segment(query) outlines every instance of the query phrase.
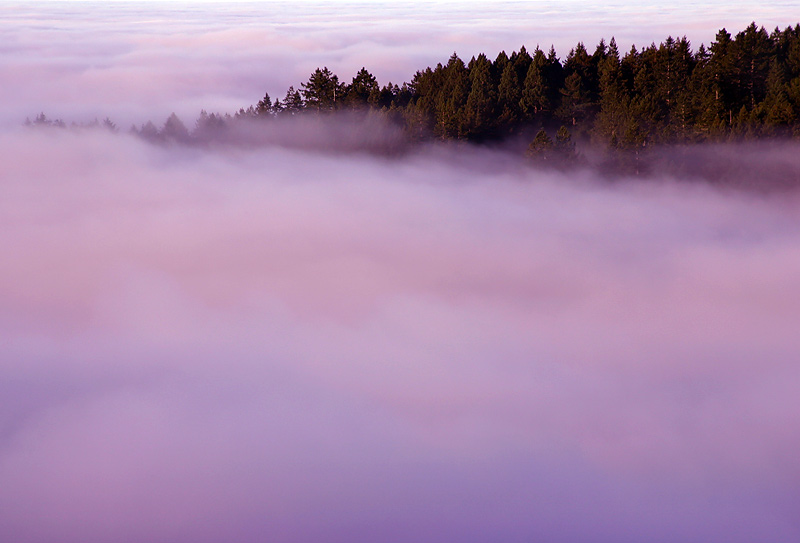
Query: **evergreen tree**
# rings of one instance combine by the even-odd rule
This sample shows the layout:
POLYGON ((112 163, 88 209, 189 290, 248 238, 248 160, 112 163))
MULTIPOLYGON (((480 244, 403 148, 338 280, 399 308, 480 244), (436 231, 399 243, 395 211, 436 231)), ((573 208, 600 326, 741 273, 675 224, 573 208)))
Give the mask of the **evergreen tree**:
POLYGON ((505 51, 501 51, 496 58, 492 65, 492 74, 494 85, 495 87, 499 87, 502 75, 507 65, 510 61, 508 56, 505 51))
POLYGON ((462 60, 454 53, 442 71, 443 86, 438 94, 435 106, 436 110, 436 121, 434 132, 442 138, 461 138, 465 136, 464 110, 470 89, 468 71, 462 60))
POLYGON ((768 132, 772 135, 780 135, 787 134, 789 128, 797 119, 797 113, 790 100, 787 93, 787 86, 785 82, 785 72, 777 58, 773 58, 766 83, 767 91, 763 106, 765 124, 768 132))
POLYGON ((532 161, 538 163, 545 163, 553 159, 553 142, 544 129, 541 128, 529 145, 526 151, 526 157, 532 161))
POLYGON ((255 109, 256 115, 261 118, 265 118, 271 116, 273 113, 273 105, 270 97, 268 93, 265 93, 264 97, 259 101, 255 109))
POLYGON ((707 66, 709 80, 714 102, 713 107, 709 108, 710 113, 715 114, 716 118, 707 119, 707 124, 712 124, 720 128, 729 128, 732 123, 733 110, 736 106, 740 82, 738 72, 736 68, 736 59, 731 36, 724 27, 717 34, 715 40, 710 47, 711 54, 707 66))
POLYGON ((200 114, 195 123, 195 127, 192 133, 192 137, 196 140, 203 141, 208 141, 219 138, 225 132, 226 125, 221 115, 212 113, 208 114, 205 110, 201 110, 200 114))
POLYGON ((296 90, 293 86, 290 86, 287 91, 280 108, 281 114, 290 116, 295 115, 303 111, 306 105, 301 95, 300 91, 296 90))
POLYGON ((113 133, 117 133, 118 129, 115 123, 113 123, 109 117, 107 117, 103 120, 102 124, 103 128, 113 133))
POLYGON ((514 53, 509 60, 513 64, 515 72, 515 80, 519 82, 524 80, 527 74, 530 65, 532 61, 532 57, 527 51, 524 45, 523 45, 518 52, 514 53))
POLYGON ((576 165, 578 161, 578 155, 575 148, 575 145, 572 141, 571 135, 567 127, 562 125, 557 132, 554 146, 553 147, 555 157, 561 166, 576 165))
POLYGON ((161 139, 161 135, 155 125, 150 121, 148 121, 144 124, 143 124, 137 134, 144 139, 151 141, 156 141, 161 139))
POLYGON ((576 128, 580 128, 584 120, 591 117, 593 110, 592 81, 593 77, 590 58, 583 43, 579 43, 570 53, 564 65, 564 70, 567 75, 560 90, 561 98, 560 105, 556 111, 556 115, 563 121, 576 128))
POLYGON ((506 133, 513 132, 521 117, 521 109, 520 102, 522 95, 522 89, 518 77, 517 66, 509 61, 503 71, 498 89, 498 97, 499 123, 506 133))
POLYGON ((168 140, 183 143, 189 141, 189 134, 188 130, 182 121, 177 116, 174 111, 167 119, 160 133, 162 137, 168 140))
POLYGON ((612 37, 605 55, 599 66, 600 108, 594 127, 595 136, 600 141, 610 144, 621 135, 623 128, 627 123, 630 113, 630 100, 623 76, 622 64, 615 39, 612 37))
POLYGON ((464 125, 463 133, 468 139, 481 140, 491 136, 495 127, 495 106, 497 99, 491 76, 491 63, 484 54, 480 55, 471 61, 469 68, 470 91, 464 109, 464 125))
POLYGON ((543 122, 544 113, 551 111, 552 105, 550 98, 551 92, 548 86, 547 72, 548 60, 542 51, 537 47, 534 53, 532 61, 525 77, 520 100, 520 109, 524 117, 528 122, 532 122, 537 119, 543 122))
MULTIPOLYGON (((347 87, 345 101, 348 107, 356 109, 371 106, 377 106, 381 99, 381 90, 375 77, 363 66, 353 78, 352 82, 347 87)), ((392 105, 390 100, 389 105, 392 105)))
POLYGON ((737 63, 737 77, 739 86, 740 96, 738 105, 745 105, 751 111, 755 109, 757 103, 763 100, 766 94, 766 85, 770 64, 770 59, 773 54, 773 45, 769 35, 763 27, 757 28, 755 23, 751 23, 744 31, 738 33, 734 41, 734 47, 737 63))
MULTIPOLYGON (((326 66, 323 69, 317 68, 311 75, 306 83, 301 83, 302 90, 300 91, 304 100, 306 108, 321 112, 334 110, 337 106, 337 100, 342 101, 343 95, 343 86, 339 83, 338 76, 334 75, 326 66)), ((286 107, 286 100, 284 100, 284 107, 286 107)))

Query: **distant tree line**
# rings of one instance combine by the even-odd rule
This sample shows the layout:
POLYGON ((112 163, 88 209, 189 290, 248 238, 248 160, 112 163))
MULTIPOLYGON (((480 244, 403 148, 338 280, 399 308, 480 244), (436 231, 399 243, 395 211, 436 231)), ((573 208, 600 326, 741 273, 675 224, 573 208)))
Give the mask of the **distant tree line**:
MULTIPOLYGON (((32 119, 27 118, 24 125, 30 127, 44 127, 67 128, 67 124, 62 119, 50 119, 42 112, 32 119)), ((112 132, 119 132, 116 125, 107 116, 102 122, 97 119, 87 123, 80 123, 72 122, 68 127, 75 129, 92 129, 101 127, 112 132)))
POLYGON ((361 109, 378 109, 401 121, 414 138, 458 139, 478 142, 507 137, 529 127, 555 129, 565 125, 573 135, 616 147, 636 146, 645 143, 671 143, 771 136, 800 136, 800 24, 770 33, 753 23, 734 36, 722 28, 708 49, 703 45, 693 52, 688 39, 668 37, 664 42, 621 54, 613 38, 607 45, 602 39, 591 54, 582 42, 577 44, 562 63, 552 47, 547 54, 537 47, 531 54, 523 47, 509 55, 502 51, 493 62, 483 53, 465 63, 454 53, 446 63, 418 71, 409 83, 380 87, 372 74, 362 68, 347 85, 327 68, 317 69, 298 91, 291 87, 284 98, 272 102, 267 94, 256 106, 240 111, 240 115, 262 116, 361 109))
POLYGON ((160 129, 150 122, 132 131, 151 140, 211 140, 223 133, 231 123, 346 111, 359 115, 380 115, 403 128, 409 140, 459 140, 480 143, 530 136, 527 153, 533 160, 561 162, 579 160, 572 139, 590 142, 611 150, 638 152, 648 145, 800 137, 800 24, 769 32, 753 23, 734 36, 722 28, 708 48, 702 45, 694 52, 685 36, 621 53, 613 37, 609 43, 601 40, 592 53, 579 42, 561 62, 553 48, 502 52, 492 61, 483 53, 465 62, 454 53, 447 62, 417 72, 409 83, 379 85, 375 77, 364 67, 346 84, 327 68, 317 68, 299 88, 290 87, 283 98, 272 100, 268 93, 256 104, 231 115, 201 112, 192 132, 173 114, 160 129))

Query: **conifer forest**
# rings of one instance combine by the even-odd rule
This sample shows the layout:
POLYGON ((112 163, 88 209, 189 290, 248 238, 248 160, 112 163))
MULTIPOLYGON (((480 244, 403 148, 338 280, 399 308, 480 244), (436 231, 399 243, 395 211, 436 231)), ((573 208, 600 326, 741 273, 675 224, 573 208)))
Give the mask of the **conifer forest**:
MULTIPOLYGON (((702 43, 695 51, 688 39, 668 37, 662 43, 620 52, 613 37, 607 42, 602 40, 592 50, 580 41, 562 61, 553 48, 502 52, 492 61, 483 53, 464 61, 455 52, 446 62, 417 71, 408 83, 380 85, 368 69, 362 68, 348 83, 326 67, 316 69, 305 83, 290 87, 283 96, 272 99, 267 92, 259 102, 232 114, 202 111, 191 131, 173 114, 160 128, 151 121, 132 129, 145 138, 182 140, 223 138, 226 125, 239 120, 262 120, 299 115, 350 112, 382 116, 403 129, 409 140, 458 140, 480 143, 502 140, 522 134, 532 134, 531 151, 557 148, 567 139, 586 140, 615 149, 629 149, 652 145, 800 137, 800 24, 770 32, 754 23, 734 35, 722 28, 708 48, 702 43)), ((32 123, 65 126, 62 120, 50 120, 42 113, 32 123)), ((115 129, 110 118, 102 124, 115 129)))

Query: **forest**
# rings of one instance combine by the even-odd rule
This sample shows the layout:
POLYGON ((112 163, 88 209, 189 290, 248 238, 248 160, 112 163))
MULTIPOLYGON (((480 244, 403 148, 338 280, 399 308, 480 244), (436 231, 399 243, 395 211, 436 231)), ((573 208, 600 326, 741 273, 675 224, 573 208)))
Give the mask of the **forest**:
MULTIPOLYGON (((625 156, 656 146, 701 143, 800 138, 800 24, 769 32, 753 23, 735 35, 722 28, 708 48, 701 44, 695 52, 685 36, 621 53, 613 37, 607 44, 603 39, 591 52, 581 41, 561 61, 553 48, 502 52, 492 61, 482 53, 465 62, 455 53, 445 62, 416 72, 408 83, 381 85, 365 67, 358 71, 348 84, 326 67, 316 69, 304 83, 289 88, 283 97, 273 100, 267 92, 258 103, 231 114, 201 112, 191 130, 173 113, 160 128, 150 121, 130 130, 151 141, 205 142, 224 141, 233 125, 302 116, 319 116, 345 112, 357 118, 376 117, 400 130, 406 142, 450 140, 487 144, 520 140, 530 160, 563 164, 580 163, 584 156, 576 150, 575 141, 625 156)), ((62 120, 50 120, 43 113, 27 124, 65 126, 62 120)), ((97 124, 116 131, 110 118, 97 124)))

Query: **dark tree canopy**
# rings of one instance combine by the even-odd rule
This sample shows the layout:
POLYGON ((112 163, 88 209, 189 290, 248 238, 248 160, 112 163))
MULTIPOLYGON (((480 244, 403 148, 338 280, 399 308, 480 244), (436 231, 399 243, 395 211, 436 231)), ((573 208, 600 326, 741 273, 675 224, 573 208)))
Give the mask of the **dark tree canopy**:
MULTIPOLYGON (((575 143, 591 142, 610 151, 636 157, 653 145, 800 137, 800 24, 769 32, 753 23, 735 35, 722 28, 708 48, 702 43, 695 51, 686 37, 669 36, 661 43, 620 52, 614 37, 589 48, 581 41, 560 61, 552 45, 547 54, 537 46, 531 54, 524 46, 510 54, 501 51, 493 61, 482 53, 465 62, 454 52, 446 62, 417 71, 408 83, 379 85, 376 77, 363 66, 346 85, 327 67, 317 68, 298 89, 291 85, 283 98, 273 101, 267 92, 257 104, 228 115, 201 113, 191 134, 173 113, 160 129, 150 122, 133 131, 153 141, 205 141, 224 136, 229 123, 325 113, 341 110, 381 116, 400 127, 410 141, 435 139, 486 142, 521 137, 532 143, 527 154, 539 161, 566 161, 578 158, 575 143)), ((27 124, 34 126, 65 126, 62 120, 51 120, 41 114, 27 124)), ((115 125, 107 118, 103 125, 114 131, 115 125)))

